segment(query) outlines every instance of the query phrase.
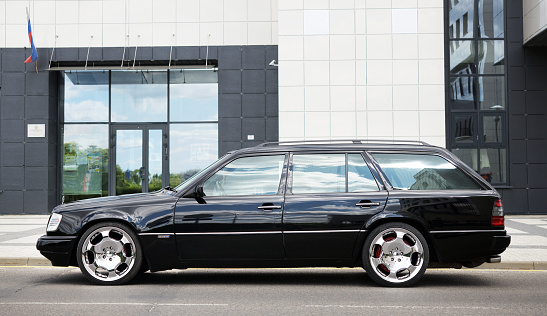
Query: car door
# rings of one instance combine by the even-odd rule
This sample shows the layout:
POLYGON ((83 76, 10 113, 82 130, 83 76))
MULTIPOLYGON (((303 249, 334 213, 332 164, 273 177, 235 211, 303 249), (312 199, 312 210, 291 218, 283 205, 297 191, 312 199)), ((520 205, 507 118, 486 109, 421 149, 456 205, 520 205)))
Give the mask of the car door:
POLYGON ((198 198, 181 198, 175 207, 175 231, 180 260, 249 260, 284 259, 281 222, 284 200, 287 155, 283 153, 278 154, 240 157, 229 162, 197 186, 203 190, 204 197, 198 198))
POLYGON ((283 228, 285 244, 286 259, 339 259, 352 257, 356 240, 363 226, 370 217, 384 209, 387 197, 387 192, 379 189, 379 184, 373 176, 361 153, 329 153, 295 153, 291 155, 291 159, 283 220, 283 228))

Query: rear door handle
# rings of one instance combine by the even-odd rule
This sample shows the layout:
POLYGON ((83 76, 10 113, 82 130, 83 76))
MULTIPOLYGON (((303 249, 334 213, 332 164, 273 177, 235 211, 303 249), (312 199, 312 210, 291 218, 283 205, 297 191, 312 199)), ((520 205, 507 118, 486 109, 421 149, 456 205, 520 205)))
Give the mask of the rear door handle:
POLYGON ((355 206, 360 206, 358 207, 365 208, 375 206, 379 206, 380 204, 379 202, 375 202, 364 200, 363 200, 358 203, 355 204, 355 206))
POLYGON ((256 207, 264 211, 270 211, 274 209, 279 209, 283 208, 279 205, 273 205, 273 203, 265 203, 261 206, 256 207))

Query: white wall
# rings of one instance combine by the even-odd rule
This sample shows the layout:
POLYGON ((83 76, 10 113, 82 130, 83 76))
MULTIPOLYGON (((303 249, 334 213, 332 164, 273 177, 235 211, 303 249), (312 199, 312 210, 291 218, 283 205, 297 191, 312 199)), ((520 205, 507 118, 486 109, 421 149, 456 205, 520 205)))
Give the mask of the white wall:
POLYGON ((279 74, 279 108, 280 140, 303 139, 354 138, 423 140, 441 146, 445 145, 444 52, 443 0, 279 0, 278 6, 279 74))
POLYGON ((0 47, 28 47, 26 8, 30 5, 30 13, 34 40, 37 47, 89 47, 158 46, 252 45, 277 45, 277 0, 91 0, 85 1, 57 0, 39 0, 35 1, 15 0, 0 1, 0 47))
POLYGON ((523 0, 523 42, 525 43, 532 39, 535 36, 547 29, 547 0, 523 0))

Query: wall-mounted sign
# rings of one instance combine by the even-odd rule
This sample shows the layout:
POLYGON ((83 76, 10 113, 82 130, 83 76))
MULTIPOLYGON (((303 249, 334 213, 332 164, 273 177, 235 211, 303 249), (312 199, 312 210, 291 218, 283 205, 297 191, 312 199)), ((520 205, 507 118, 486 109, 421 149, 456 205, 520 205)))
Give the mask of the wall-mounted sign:
POLYGON ((38 137, 38 138, 42 137, 42 138, 46 136, 46 124, 27 124, 27 137, 31 138, 32 137, 38 137))

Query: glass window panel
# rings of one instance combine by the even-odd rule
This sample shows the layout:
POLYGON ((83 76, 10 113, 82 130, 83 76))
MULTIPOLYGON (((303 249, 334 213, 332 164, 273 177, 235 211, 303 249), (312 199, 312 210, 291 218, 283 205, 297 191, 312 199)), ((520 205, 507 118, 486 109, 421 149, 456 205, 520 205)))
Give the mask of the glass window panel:
POLYGON ((138 70, 136 71, 112 71, 111 104, 112 122, 167 122, 167 71, 156 71, 138 70))
POLYGON ((379 188, 368 166, 360 154, 348 154, 348 192, 358 192, 375 191, 379 191, 379 188))
POLYGON ((476 110, 475 101, 475 87, 476 77, 470 76, 459 76, 457 77, 450 77, 450 88, 449 92, 451 109, 456 110, 476 110))
MULTIPOLYGON (((450 38, 473 38, 473 22, 474 4, 474 0, 461 0, 459 1, 455 1, 451 8, 449 12, 449 27, 454 28, 454 32, 450 32, 450 38)), ((452 0, 448 0, 451 2, 452 0)))
POLYGON ((455 148, 451 150, 458 158, 478 173, 479 171, 478 153, 478 149, 474 148, 455 148))
POLYGON ((479 19, 480 37, 485 38, 504 38, 504 11, 503 7, 504 5, 503 0, 479 0, 479 19))
POLYGON ((265 156, 238 158, 224 167, 211 177, 204 182, 203 189, 206 196, 243 195, 270 195, 277 194, 284 163, 285 155, 277 155, 273 156, 265 156))
POLYGON ((442 157, 431 155, 395 154, 387 154, 377 153, 373 155, 392 185, 395 189, 410 190, 471 190, 480 189, 478 185, 463 172, 442 157))
POLYGON ((477 137, 477 130, 476 123, 474 115, 454 115, 453 137, 453 142, 457 145, 470 144, 474 144, 477 137))
POLYGON ((461 75, 472 74, 476 73, 475 58, 475 53, 474 42, 470 40, 464 41, 450 41, 450 73, 452 74, 461 75))
POLYGON ((169 185, 174 187, 217 160, 218 156, 218 123, 198 123, 196 124, 170 124, 170 146, 169 154, 170 176, 169 185))
POLYGON ((483 121, 483 134, 484 132, 483 139, 484 143, 503 143, 504 141, 503 133, 504 125, 504 121, 501 115, 486 115, 482 117, 483 121))
POLYGON ((65 124, 63 130, 62 175, 62 194, 67 202, 88 198, 108 195, 108 124, 65 124))
POLYGON ((504 40, 489 40, 487 41, 478 41, 478 74, 504 74, 504 40))
POLYGON ((142 192, 142 183, 141 174, 143 165, 142 161, 143 145, 143 130, 116 130, 116 195, 135 193, 139 193, 142 192))
POLYGON ((506 149, 498 148, 491 148, 489 149, 480 149, 480 172, 481 176, 489 182, 494 183, 507 183, 507 178, 506 171, 507 173, 506 149))
POLYGON ((218 121, 218 79, 217 72, 210 70, 174 70, 170 72, 170 121, 184 121, 188 122, 197 121, 218 121))
POLYGON ((485 77, 480 75, 478 78, 479 106, 481 110, 504 110, 506 106, 505 101, 505 76, 491 76, 485 77))
POLYGON ((162 167, 163 155, 162 151, 163 143, 163 131, 160 129, 150 129, 149 132, 149 143, 148 152, 149 156, 148 173, 148 178, 149 186, 148 190, 149 192, 161 189, 163 187, 162 178, 162 174, 163 172, 162 167))
POLYGON ((109 90, 108 84, 109 78, 108 71, 74 71, 70 72, 65 72, 64 93, 64 122, 108 122, 109 90))
POLYGON ((312 155, 293 155, 293 177, 292 194, 309 193, 318 193, 341 192, 345 192, 345 154, 316 154, 312 155))

